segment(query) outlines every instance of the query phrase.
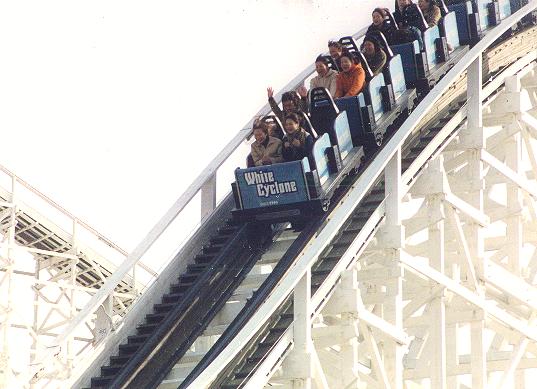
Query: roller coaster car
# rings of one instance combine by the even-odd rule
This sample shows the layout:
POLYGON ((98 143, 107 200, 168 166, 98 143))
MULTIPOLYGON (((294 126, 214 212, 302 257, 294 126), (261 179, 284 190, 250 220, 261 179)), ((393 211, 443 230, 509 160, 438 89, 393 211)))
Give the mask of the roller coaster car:
POLYGON ((307 219, 314 215, 327 211, 333 194, 345 177, 359 169, 364 157, 363 147, 353 145, 347 116, 346 112, 341 112, 335 117, 331 129, 315 140, 310 157, 302 160, 235 170, 235 181, 232 185, 236 208, 231 212, 234 220, 241 222, 263 221, 271 223, 289 221, 293 222, 307 219))
POLYGON ((317 88, 310 91, 310 111, 312 123, 321 133, 325 127, 329 126, 340 110, 346 110, 349 119, 351 133, 354 144, 364 146, 366 154, 376 150, 381 143, 387 131, 398 119, 404 118, 413 107, 417 97, 415 89, 406 87, 402 57, 391 51, 383 35, 379 32, 375 35, 380 44, 384 48, 387 55, 387 61, 382 73, 375 75, 370 70, 366 60, 358 50, 356 43, 352 37, 343 37, 339 41, 346 46, 349 51, 356 54, 365 70, 367 83, 362 92, 357 96, 345 97, 333 101, 330 95, 322 88, 317 88))
MULTIPOLYGON (((465 8, 457 7, 459 15, 454 11, 444 13, 438 25, 426 29, 422 32, 423 46, 421 50, 417 41, 390 46, 393 52, 401 56, 407 87, 416 87, 419 93, 427 93, 447 72, 456 63, 464 56, 468 48, 461 44, 462 39, 459 30, 459 24, 463 33, 464 41, 468 43, 471 39, 468 11, 467 4, 465 8)), ((444 6, 440 9, 445 11, 444 6)))

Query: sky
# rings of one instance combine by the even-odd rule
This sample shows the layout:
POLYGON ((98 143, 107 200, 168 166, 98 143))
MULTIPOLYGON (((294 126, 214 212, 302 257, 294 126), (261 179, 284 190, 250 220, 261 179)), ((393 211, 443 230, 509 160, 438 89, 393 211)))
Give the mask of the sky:
POLYGON ((248 0, 191 2, 134 0, 126 1, 23 1, 2 1, 0 9, 0 127, 2 131, 0 163, 129 251, 136 245, 212 159, 266 102, 266 86, 273 86, 277 91, 310 64, 319 53, 326 50, 326 40, 354 33, 370 22, 371 9, 378 5, 392 6, 392 1, 348 0, 248 0))

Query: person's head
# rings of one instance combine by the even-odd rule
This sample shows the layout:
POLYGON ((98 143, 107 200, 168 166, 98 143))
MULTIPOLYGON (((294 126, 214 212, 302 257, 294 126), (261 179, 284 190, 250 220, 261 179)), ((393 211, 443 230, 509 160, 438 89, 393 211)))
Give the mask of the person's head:
POLYGON ((287 134, 292 134, 298 131, 300 127, 300 120, 298 115, 294 113, 290 113, 286 115, 285 116, 284 123, 284 127, 287 134))
POLYGON ((375 55, 375 54, 379 49, 379 44, 375 37, 370 36, 366 36, 361 46, 361 50, 364 54, 365 55, 369 57, 375 55))
POLYGON ((385 12, 386 12, 384 9, 380 8, 375 8, 372 13, 372 21, 373 25, 377 26, 381 26, 383 23, 385 16, 386 16, 385 12))
POLYGON ((341 55, 340 59, 342 71, 345 72, 349 71, 353 66, 355 62, 353 55, 347 52, 346 52, 341 55))
POLYGON ((258 143, 262 143, 263 142, 267 139, 268 135, 268 129, 265 127, 258 127, 253 130, 254 137, 258 143))
POLYGON ((253 134, 256 141, 260 143, 264 142, 269 134, 268 131, 268 127, 266 123, 261 119, 258 119, 254 121, 253 126, 253 134))
POLYGON ((397 4, 400 10, 401 10, 407 6, 413 3, 412 2, 411 0, 397 0, 397 4))
POLYGON ((321 76, 325 76, 328 72, 329 68, 328 64, 328 60, 324 57, 322 56, 318 56, 315 61, 315 65, 317 73, 321 76))
POLYGON ((432 4, 431 0, 418 0, 418 4, 420 9, 423 11, 425 11, 431 8, 432 4))
POLYGON ((265 123, 267 128, 268 134, 269 136, 278 137, 277 131, 278 133, 278 127, 276 123, 272 122, 268 123, 265 123))
POLYGON ((282 107, 284 112, 292 112, 298 110, 299 106, 299 103, 297 95, 295 92, 284 92, 282 96, 282 107))
POLYGON ((328 47, 330 55, 332 58, 337 59, 340 57, 343 51, 343 47, 342 44, 336 41, 329 41, 328 43, 328 47))
POLYGON ((374 44, 374 43, 369 40, 365 40, 362 45, 362 52, 367 56, 372 56, 375 54, 376 48, 374 44))

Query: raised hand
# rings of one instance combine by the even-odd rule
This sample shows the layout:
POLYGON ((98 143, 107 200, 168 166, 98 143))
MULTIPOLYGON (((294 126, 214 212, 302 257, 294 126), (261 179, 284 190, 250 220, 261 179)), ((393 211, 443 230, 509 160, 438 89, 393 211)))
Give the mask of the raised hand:
POLYGON ((272 98, 274 94, 274 91, 272 87, 268 87, 267 90, 267 94, 268 98, 272 98))
POLYGON ((297 90, 298 94, 302 97, 306 97, 307 96, 307 92, 308 92, 306 87, 304 86, 300 86, 297 90))

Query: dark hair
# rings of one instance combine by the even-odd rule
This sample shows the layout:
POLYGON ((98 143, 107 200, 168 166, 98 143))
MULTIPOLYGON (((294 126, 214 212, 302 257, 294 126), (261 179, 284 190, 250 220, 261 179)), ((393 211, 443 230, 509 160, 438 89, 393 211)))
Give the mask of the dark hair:
POLYGON ((282 98, 282 103, 285 101, 292 101, 294 104, 296 109, 297 108, 299 107, 299 97, 296 92, 292 91, 288 91, 288 92, 283 93, 282 98))
POLYGON ((300 120, 299 116, 295 113, 289 113, 285 115, 284 120, 285 120, 289 119, 294 121, 296 123, 300 125, 300 120))
POLYGON ((432 8, 436 5, 434 1, 432 0, 426 0, 429 2, 428 6, 428 10, 434 9, 432 8))
MULTIPOLYGON (((395 0, 395 8, 396 10, 399 9, 399 1, 397 0, 395 0)), ((414 4, 413 0, 408 0, 410 1, 410 5, 414 4)))
POLYGON ((266 125, 264 126, 260 126, 254 127, 252 131, 255 132, 255 130, 261 130, 264 134, 268 136, 269 134, 269 132, 267 127, 266 125))
POLYGON ((343 49, 343 45, 339 42, 338 41, 334 41, 330 40, 329 42, 328 40, 328 47, 334 47, 338 49, 343 49))
POLYGON ((384 17, 388 16, 387 15, 386 9, 377 7, 378 8, 375 8, 372 12, 373 15, 375 12, 378 13, 384 17))
POLYGON ((329 62, 327 58, 325 56, 321 55, 320 55, 315 59, 315 63, 318 62, 320 62, 327 66, 329 66, 329 62))
POLYGON ((357 59, 355 55, 352 53, 348 51, 345 51, 341 54, 340 59, 346 57, 351 60, 352 63, 355 64, 357 63, 357 59))
POLYGON ((252 127, 252 131, 257 129, 261 129, 262 130, 266 133, 268 133, 268 127, 266 122, 260 117, 255 119, 252 127))
POLYGON ((365 42, 368 41, 372 43, 375 47, 375 51, 378 52, 381 48, 381 46, 379 40, 375 37, 371 35, 367 35, 365 36, 360 48, 363 49, 364 45, 365 42))

